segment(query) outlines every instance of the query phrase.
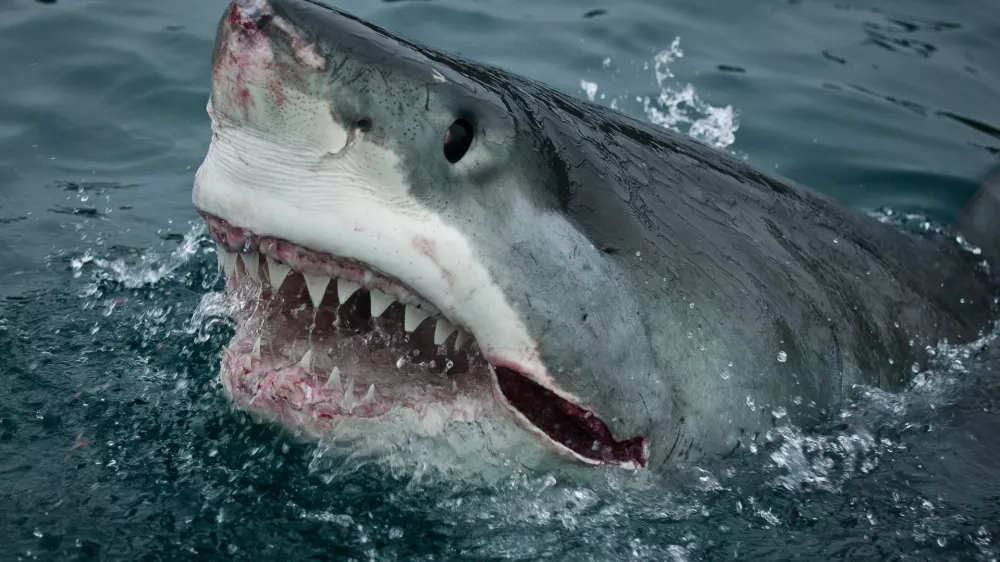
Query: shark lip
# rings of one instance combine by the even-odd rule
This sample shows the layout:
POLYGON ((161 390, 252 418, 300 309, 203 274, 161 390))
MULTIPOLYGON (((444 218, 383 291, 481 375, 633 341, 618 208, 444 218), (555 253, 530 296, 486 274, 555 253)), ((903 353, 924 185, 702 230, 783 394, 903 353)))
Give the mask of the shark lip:
POLYGON ((409 409, 428 423, 512 417, 514 421, 557 451, 584 463, 616 465, 627 468, 644 468, 648 455, 646 437, 617 441, 605 423, 558 388, 551 388, 513 361, 481 351, 472 331, 447 319, 437 307, 401 281, 375 271, 363 263, 309 250, 290 242, 253 233, 212 215, 201 213, 218 248, 220 270, 225 272, 230 290, 242 294, 234 314, 242 324, 223 358, 222 380, 232 399, 240 406, 318 437, 330 431, 338 422, 348 418, 378 418, 409 409), (364 341, 361 352, 383 357, 368 361, 373 366, 367 373, 355 374, 351 365, 359 355, 332 349, 349 341, 364 341), (416 377, 396 374, 404 355, 393 365, 384 361, 387 353, 404 353, 407 367, 420 371, 416 377), (298 327, 267 333, 271 323, 286 323, 288 314, 306 314, 298 327), (249 323, 261 326, 256 341, 249 323), (331 353, 315 352, 317 346, 331 348, 331 353), (299 351, 292 340, 303 340, 299 351))

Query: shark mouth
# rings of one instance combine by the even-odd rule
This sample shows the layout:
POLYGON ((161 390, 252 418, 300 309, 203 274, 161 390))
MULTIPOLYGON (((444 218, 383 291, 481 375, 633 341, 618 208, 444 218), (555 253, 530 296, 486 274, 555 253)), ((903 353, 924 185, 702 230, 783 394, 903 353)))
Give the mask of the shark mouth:
POLYGON ((373 270, 364 264, 307 249, 291 242, 256 234, 202 213, 218 248, 219 268, 226 275, 229 309, 238 326, 232 342, 225 348, 220 377, 230 399, 238 407, 316 438, 326 437, 344 420, 407 417, 429 435, 440 432, 449 423, 509 418, 553 448, 583 463, 613 465, 634 469, 645 467, 649 453, 645 436, 618 442, 597 415, 499 360, 487 361, 471 331, 447 319, 435 306, 400 281, 373 270))

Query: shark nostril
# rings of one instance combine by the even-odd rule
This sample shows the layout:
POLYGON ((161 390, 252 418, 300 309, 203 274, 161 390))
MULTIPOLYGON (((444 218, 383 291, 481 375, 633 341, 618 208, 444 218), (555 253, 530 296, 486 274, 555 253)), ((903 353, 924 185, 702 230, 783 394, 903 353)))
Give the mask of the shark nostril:
POLYGON ((258 18, 255 22, 255 26, 257 30, 263 30, 274 20, 274 16, 270 14, 264 14, 258 18))
POLYGON ((365 133, 370 132, 372 125, 372 121, 368 118, 363 118, 358 120, 355 125, 358 131, 365 133))

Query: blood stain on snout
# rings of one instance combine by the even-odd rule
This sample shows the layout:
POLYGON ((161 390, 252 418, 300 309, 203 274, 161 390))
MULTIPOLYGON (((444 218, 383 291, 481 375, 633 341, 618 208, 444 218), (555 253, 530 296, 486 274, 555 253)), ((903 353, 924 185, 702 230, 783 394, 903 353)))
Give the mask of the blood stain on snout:
POLYGON ((417 235, 413 237, 412 243, 415 249, 421 254, 425 256, 433 262, 440 270, 442 278, 447 282, 450 287, 454 285, 454 274, 446 268, 441 267, 437 255, 436 246, 434 242, 421 235, 417 235))

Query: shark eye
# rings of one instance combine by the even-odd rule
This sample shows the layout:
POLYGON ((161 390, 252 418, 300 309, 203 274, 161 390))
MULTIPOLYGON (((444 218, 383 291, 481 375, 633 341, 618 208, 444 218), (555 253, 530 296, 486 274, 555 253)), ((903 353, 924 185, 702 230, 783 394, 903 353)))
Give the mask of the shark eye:
POLYGON ((474 131, 472 125, 465 119, 458 119, 448 128, 444 136, 443 148, 445 157, 450 163, 454 164, 461 160, 470 148, 473 139, 474 131))

